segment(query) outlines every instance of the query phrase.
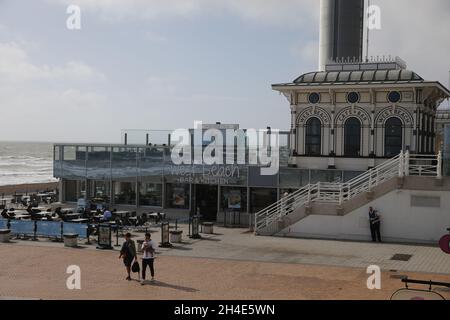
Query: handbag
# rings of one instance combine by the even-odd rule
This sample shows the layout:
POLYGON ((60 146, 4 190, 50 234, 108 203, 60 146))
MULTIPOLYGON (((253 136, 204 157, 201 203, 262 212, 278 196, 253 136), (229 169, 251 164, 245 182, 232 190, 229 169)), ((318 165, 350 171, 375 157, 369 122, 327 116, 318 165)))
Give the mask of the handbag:
POLYGON ((140 271, 140 266, 138 262, 139 261, 135 261, 132 266, 132 268, 131 268, 133 273, 139 273, 140 271))

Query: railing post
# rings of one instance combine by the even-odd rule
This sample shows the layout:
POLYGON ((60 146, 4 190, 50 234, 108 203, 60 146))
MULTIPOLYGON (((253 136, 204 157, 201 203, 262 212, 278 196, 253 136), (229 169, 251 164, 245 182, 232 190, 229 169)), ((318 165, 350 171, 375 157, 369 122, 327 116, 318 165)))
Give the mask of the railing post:
POLYGON ((405 154, 405 158, 404 171, 404 176, 409 176, 410 174, 410 154, 408 150, 405 154))
POLYGON ((317 185, 317 200, 320 201, 320 196, 321 196, 320 192, 321 186, 321 182, 318 182, 317 185))
POLYGON ((372 179, 372 177, 373 169, 370 169, 369 172, 369 184, 368 191, 370 192, 372 189, 372 182, 373 184, 372 179))
POLYGON ((437 173, 437 177, 438 179, 442 179, 442 151, 439 151, 438 155, 437 156, 437 169, 436 167, 437 173))
POLYGON ((339 205, 341 206, 343 203, 343 183, 340 184, 339 197, 339 205))
POLYGON ((308 185, 308 204, 311 203, 311 185, 308 185))
POLYGON ((404 176, 404 154, 402 150, 399 157, 399 168, 398 168, 399 170, 398 175, 400 178, 404 176))

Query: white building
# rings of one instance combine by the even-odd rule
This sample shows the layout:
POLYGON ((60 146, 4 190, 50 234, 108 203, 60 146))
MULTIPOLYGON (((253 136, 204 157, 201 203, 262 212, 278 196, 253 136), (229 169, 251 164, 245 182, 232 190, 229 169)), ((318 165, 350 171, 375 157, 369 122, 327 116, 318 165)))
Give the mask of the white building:
POLYGON ((431 154, 435 152, 435 122, 437 109, 443 100, 450 97, 450 91, 438 82, 425 80, 414 72, 406 69, 404 64, 399 58, 392 61, 361 63, 338 63, 327 65, 325 71, 303 74, 291 83, 273 85, 273 89, 283 93, 291 104, 291 154, 290 165, 302 168, 356 170, 367 170, 398 154, 403 150, 419 154, 431 154))

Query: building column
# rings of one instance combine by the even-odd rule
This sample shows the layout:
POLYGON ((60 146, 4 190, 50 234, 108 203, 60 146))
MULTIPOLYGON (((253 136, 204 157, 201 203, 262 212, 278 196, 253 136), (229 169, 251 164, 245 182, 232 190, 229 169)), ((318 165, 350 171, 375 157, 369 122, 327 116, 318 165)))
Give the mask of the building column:
POLYGON ((63 179, 61 178, 59 182, 59 199, 58 199, 60 203, 63 203, 65 200, 65 179, 63 179))

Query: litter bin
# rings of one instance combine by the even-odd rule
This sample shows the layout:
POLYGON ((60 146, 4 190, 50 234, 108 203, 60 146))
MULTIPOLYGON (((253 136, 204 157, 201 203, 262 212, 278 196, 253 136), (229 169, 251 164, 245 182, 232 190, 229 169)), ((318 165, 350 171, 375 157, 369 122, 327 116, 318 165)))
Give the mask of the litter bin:
POLYGON ((182 235, 183 231, 181 230, 176 230, 174 231, 170 231, 170 242, 173 243, 181 243, 182 241, 182 235))
POLYGON ((5 243, 9 242, 10 238, 10 236, 11 230, 7 229, 0 229, 0 243, 5 243))
POLYGON ((214 232, 213 228, 214 224, 211 222, 204 222, 202 225, 202 233, 207 234, 213 234, 214 232))
POLYGON ((63 235, 64 241, 64 246, 67 247, 75 248, 78 247, 78 236, 80 235, 76 234, 69 233, 63 235))

